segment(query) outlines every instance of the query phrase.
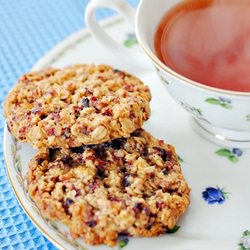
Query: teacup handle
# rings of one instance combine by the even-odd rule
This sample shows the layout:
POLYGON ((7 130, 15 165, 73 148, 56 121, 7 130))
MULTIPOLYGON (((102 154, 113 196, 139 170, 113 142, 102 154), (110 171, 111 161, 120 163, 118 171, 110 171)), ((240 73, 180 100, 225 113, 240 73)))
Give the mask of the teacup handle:
POLYGON ((148 67, 148 63, 145 63, 145 57, 148 62, 148 58, 140 51, 136 52, 124 47, 120 44, 112 39, 112 37, 107 34, 104 29, 100 26, 95 17, 95 13, 97 9, 102 8, 109 8, 114 10, 120 13, 128 22, 134 29, 135 27, 135 10, 124 0, 91 0, 86 8, 85 13, 85 20, 86 24, 89 28, 92 35, 108 49, 115 55, 117 55, 131 64, 138 66, 148 67))

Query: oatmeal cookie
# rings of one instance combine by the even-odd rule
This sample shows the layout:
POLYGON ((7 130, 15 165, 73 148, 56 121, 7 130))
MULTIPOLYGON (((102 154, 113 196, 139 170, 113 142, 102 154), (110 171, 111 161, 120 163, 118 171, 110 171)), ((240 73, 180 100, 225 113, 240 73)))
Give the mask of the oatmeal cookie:
POLYGON ((148 120, 150 113, 149 102, 151 98, 149 88, 142 83, 139 79, 125 72, 118 70, 106 65, 75 65, 61 69, 55 69, 51 68, 43 70, 39 72, 33 72, 26 74, 20 78, 17 84, 9 93, 4 104, 4 114, 6 118, 9 131, 19 140, 25 142, 29 142, 36 148, 48 147, 52 148, 59 147, 75 147, 85 144, 96 144, 122 137, 126 137, 135 130, 141 127, 144 121, 148 120))
POLYGON ((116 139, 99 145, 87 145, 65 149, 49 149, 41 151, 32 159, 29 166, 28 183, 28 189, 30 195, 44 216, 49 219, 62 222, 68 226, 73 237, 82 237, 86 243, 94 245, 103 243, 112 246, 116 243, 116 239, 120 234, 139 237, 147 237, 160 235, 173 228, 180 217, 188 207, 190 200, 189 196, 190 190, 184 178, 173 146, 165 144, 162 140, 158 140, 142 129, 138 129, 127 138, 116 139))

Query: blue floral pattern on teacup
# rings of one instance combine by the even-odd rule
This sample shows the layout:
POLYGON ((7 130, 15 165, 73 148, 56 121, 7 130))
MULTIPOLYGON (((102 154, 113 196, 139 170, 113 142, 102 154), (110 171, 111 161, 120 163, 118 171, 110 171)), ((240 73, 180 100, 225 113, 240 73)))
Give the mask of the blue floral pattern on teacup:
POLYGON ((203 113, 201 109, 199 108, 194 107, 190 105, 189 104, 184 102, 180 102, 181 106, 190 113, 196 118, 200 120, 204 121, 208 123, 210 123, 203 115, 203 113))
POLYGON ((204 200, 208 202, 208 204, 216 204, 214 203, 223 204, 227 197, 227 194, 229 193, 225 192, 224 188, 218 188, 220 187, 213 188, 215 187, 208 187, 202 192, 202 196, 204 200))
POLYGON ((157 73, 162 82, 166 84, 167 85, 169 85, 170 84, 168 80, 165 78, 163 73, 156 67, 155 68, 157 73))
POLYGON ((131 33, 127 33, 127 37, 124 42, 123 45, 128 48, 129 48, 137 44, 138 44, 138 39, 137 41, 136 34, 132 32, 131 33))
POLYGON ((229 110, 233 108, 232 104, 231 106, 232 101, 229 99, 221 97, 215 98, 210 98, 212 97, 208 98, 204 101, 206 102, 213 105, 217 105, 224 108, 229 110))
POLYGON ((198 108, 191 106, 188 104, 184 102, 179 103, 181 104, 181 106, 197 118, 200 118, 198 119, 202 118, 203 114, 202 115, 202 110, 198 108))

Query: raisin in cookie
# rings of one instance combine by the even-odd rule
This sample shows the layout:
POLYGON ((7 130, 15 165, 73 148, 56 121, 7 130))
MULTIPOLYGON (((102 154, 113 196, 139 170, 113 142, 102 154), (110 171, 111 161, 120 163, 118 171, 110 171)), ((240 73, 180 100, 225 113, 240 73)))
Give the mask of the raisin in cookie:
POLYGON ((17 84, 8 95, 4 105, 4 112, 9 130, 18 140, 31 143, 36 148, 48 147, 52 148, 59 147, 75 147, 85 144, 97 144, 117 138, 122 137, 126 137, 135 130, 141 127, 144 121, 148 120, 150 113, 149 102, 151 98, 149 88, 142 83, 139 79, 125 72, 117 70, 105 65, 76 65, 61 69, 46 69, 39 72, 33 72, 26 74, 20 78, 17 84))
POLYGON ((81 237, 88 243, 94 245, 101 244, 114 245, 119 234, 125 234, 130 236, 147 237, 160 235, 173 228, 180 217, 188 207, 190 200, 189 196, 190 190, 184 178, 173 146, 166 144, 161 140, 157 140, 144 130, 138 129, 127 138, 116 139, 99 145, 88 145, 65 149, 52 149, 39 152, 30 162, 28 178, 28 187, 30 195, 44 216, 49 219, 62 222, 68 226, 73 237, 81 237))

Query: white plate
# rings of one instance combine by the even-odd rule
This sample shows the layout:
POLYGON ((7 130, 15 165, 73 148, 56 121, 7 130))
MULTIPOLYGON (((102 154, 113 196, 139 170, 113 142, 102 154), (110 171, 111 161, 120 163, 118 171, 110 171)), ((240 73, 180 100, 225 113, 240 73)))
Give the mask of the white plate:
MULTIPOLYGON (((191 197, 191 204, 188 210, 178 223, 179 230, 175 233, 153 238, 130 238, 124 249, 129 250, 141 249, 146 250, 160 250, 167 249, 174 250, 233 249, 250 249, 250 210, 250 156, 249 151, 222 147, 204 140, 193 131, 188 114, 172 100, 154 72, 153 67, 149 64, 149 69, 137 68, 126 63, 117 55, 112 55, 101 46, 90 34, 87 30, 82 30, 69 37, 53 49, 36 64, 33 69, 39 69, 49 66, 60 67, 76 63, 104 63, 129 72, 139 77, 150 86, 153 98, 151 104, 152 114, 150 120, 143 126, 156 137, 174 145, 181 159, 184 174, 192 190, 191 197), (202 197, 202 193, 206 191, 210 187, 208 195, 215 203, 209 205, 207 200, 202 197), (218 201, 222 201, 219 205, 218 201)), ((45 220, 30 199, 27 193, 26 178, 28 163, 35 152, 29 145, 17 142, 5 128, 4 137, 4 144, 6 164, 10 180, 21 205, 31 219, 44 235, 60 249, 110 249, 106 246, 92 247, 79 240, 72 240, 66 228, 60 224, 45 220)), ((116 17, 106 21, 104 25, 106 30, 115 36, 118 41, 130 45, 130 49, 136 49, 138 45, 134 44, 133 35, 130 29, 122 19, 116 17)), ((115 249, 120 249, 119 242, 115 249)))

